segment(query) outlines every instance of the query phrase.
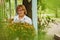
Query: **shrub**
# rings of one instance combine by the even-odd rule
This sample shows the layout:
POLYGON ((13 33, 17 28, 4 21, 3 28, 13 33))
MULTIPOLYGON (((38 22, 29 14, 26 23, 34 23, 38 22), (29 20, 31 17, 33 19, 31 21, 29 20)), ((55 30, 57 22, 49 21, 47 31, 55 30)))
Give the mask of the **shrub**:
POLYGON ((3 29, 1 29, 1 31, 0 31, 0 40, 15 40, 18 36, 19 40, 34 40, 34 37, 35 37, 35 29, 34 29, 33 25, 31 25, 27 23, 6 23, 6 25, 3 26, 3 29), (8 24, 8 25, 7 25, 8 24))

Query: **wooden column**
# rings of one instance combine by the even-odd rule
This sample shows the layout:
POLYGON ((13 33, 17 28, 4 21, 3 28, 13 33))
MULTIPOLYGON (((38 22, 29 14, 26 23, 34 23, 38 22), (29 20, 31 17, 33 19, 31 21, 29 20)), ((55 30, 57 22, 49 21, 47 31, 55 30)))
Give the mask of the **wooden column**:
POLYGON ((38 30, 37 19, 37 0, 32 0, 32 18, 34 27, 36 31, 36 36, 34 40, 38 40, 38 30))

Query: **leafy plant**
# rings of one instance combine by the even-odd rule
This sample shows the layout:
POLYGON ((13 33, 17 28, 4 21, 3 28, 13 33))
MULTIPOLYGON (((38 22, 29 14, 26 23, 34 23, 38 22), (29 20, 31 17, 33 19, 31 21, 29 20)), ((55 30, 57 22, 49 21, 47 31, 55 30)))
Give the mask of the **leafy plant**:
POLYGON ((0 29, 0 33, 1 37, 0 35, 0 40, 15 40, 18 36, 19 40, 34 40, 35 34, 35 30, 33 26, 34 25, 31 25, 27 23, 5 23, 6 25, 5 24, 1 30, 0 29))

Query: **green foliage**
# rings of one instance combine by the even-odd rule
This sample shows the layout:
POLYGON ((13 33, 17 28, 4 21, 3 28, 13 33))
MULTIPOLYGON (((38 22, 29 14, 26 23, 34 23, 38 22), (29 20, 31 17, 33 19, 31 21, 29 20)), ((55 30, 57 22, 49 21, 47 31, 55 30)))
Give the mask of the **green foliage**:
MULTIPOLYGON (((54 14, 55 16, 52 17, 60 18, 60 12, 59 11, 60 11, 60 0, 38 0, 37 4, 38 3, 38 11, 40 11, 40 12, 38 12, 38 15, 40 13, 40 14, 44 14, 41 12, 44 11, 45 14, 47 13, 47 14, 51 14, 51 13, 54 14), (41 8, 39 9, 39 8, 41 8), (40 10, 41 10, 41 11, 40 10)), ((40 16, 41 16, 41 15, 40 16)))
POLYGON ((35 37, 35 30, 33 26, 27 23, 5 23, 3 24, 4 26, 2 26, 2 28, 0 28, 0 40, 15 40, 18 36, 19 40, 34 40, 34 37, 35 37), (5 25, 4 24, 5 24, 5 25))
POLYGON ((5 0, 7 2, 10 0, 5 0))
POLYGON ((45 17, 40 18, 40 20, 38 22, 38 40, 46 40, 50 39, 49 40, 52 38, 49 38, 51 36, 48 36, 48 39, 47 38, 47 34, 46 36, 47 30, 44 29, 49 28, 50 28, 49 23, 53 21, 54 20, 49 17, 51 16, 47 16, 45 17))
POLYGON ((38 19, 41 19, 37 22, 40 22, 38 24, 38 28, 42 30, 43 30, 47 27, 48 27, 49 22, 52 22, 52 19, 48 16, 44 17, 38 19))

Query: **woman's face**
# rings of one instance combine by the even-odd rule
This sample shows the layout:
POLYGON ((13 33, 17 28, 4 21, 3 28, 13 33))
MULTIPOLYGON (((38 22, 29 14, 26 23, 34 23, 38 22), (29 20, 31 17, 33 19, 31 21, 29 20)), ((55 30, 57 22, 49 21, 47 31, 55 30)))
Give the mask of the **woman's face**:
POLYGON ((17 11, 18 15, 20 16, 24 16, 25 14, 24 15, 24 11, 21 6, 17 11))

